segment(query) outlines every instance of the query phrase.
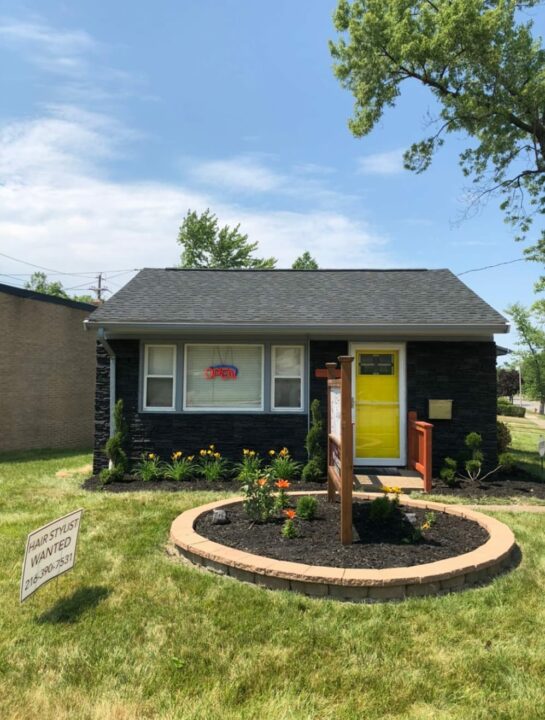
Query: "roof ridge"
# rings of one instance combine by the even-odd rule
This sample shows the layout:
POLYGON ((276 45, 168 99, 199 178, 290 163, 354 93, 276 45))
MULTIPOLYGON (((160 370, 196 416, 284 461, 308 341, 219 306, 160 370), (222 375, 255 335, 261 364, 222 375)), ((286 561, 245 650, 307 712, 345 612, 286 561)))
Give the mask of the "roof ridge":
POLYGON ((307 269, 281 268, 265 268, 261 269, 257 268, 184 268, 176 267, 156 268, 146 267, 142 270, 172 271, 181 272, 253 272, 257 273, 274 272, 297 272, 312 273, 335 272, 377 272, 381 273, 386 272, 428 272, 449 271, 448 268, 344 268, 329 268, 307 269))

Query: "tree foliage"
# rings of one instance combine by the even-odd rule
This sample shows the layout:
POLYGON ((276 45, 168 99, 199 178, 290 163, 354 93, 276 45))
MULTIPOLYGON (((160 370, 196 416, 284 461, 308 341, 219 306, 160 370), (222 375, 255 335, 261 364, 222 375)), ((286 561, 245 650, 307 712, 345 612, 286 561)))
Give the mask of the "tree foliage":
POLYGON ((315 270, 319 269, 318 263, 311 255, 309 251, 304 251, 304 253, 295 260, 292 265, 292 269, 299 270, 315 270))
MULTIPOLYGON (((520 238, 526 235, 536 214, 545 212, 545 52, 540 39, 535 36, 531 19, 520 11, 538 4, 537 0, 352 0, 340 0, 333 19, 340 38, 330 44, 336 76, 355 97, 355 110, 348 126, 357 138, 369 134, 380 120, 386 109, 394 106, 405 82, 415 82, 429 89, 439 104, 438 117, 432 119, 433 131, 410 147, 404 155, 405 167, 418 173, 429 168, 434 154, 449 133, 464 133, 469 140, 459 159, 464 175, 472 177, 475 184, 473 202, 491 194, 500 194, 506 218, 518 228, 520 238), (524 205, 525 196, 529 197, 529 206, 524 205)), ((530 259, 545 260, 545 234, 544 230, 535 246, 527 250, 530 259)))
POLYGON ((540 403, 540 414, 544 414, 545 402, 545 367, 543 363, 543 356, 545 352, 545 333, 542 328, 541 305, 529 309, 516 302, 507 309, 507 313, 512 319, 520 339, 519 344, 523 350, 519 353, 522 363, 522 369, 524 381, 525 393, 531 393, 540 403))
POLYGON ((260 259, 253 256, 258 246, 258 242, 252 243, 248 241, 248 236, 240 232, 240 224, 233 228, 226 225, 220 229, 217 217, 208 209, 200 215, 195 211, 188 211, 180 227, 177 241, 182 247, 181 268, 252 269, 270 269, 275 267, 276 262, 275 258, 260 259))
POLYGON ((497 374, 497 393, 498 397, 508 397, 512 403, 513 400, 513 396, 517 394, 519 390, 519 372, 514 368, 507 368, 503 367, 498 369, 497 374))
POLYGON ((61 282, 57 281, 53 281, 49 282, 45 273, 39 271, 34 273, 33 273, 29 281, 25 284, 25 288, 41 293, 63 298, 68 299, 69 296, 64 289, 61 282))

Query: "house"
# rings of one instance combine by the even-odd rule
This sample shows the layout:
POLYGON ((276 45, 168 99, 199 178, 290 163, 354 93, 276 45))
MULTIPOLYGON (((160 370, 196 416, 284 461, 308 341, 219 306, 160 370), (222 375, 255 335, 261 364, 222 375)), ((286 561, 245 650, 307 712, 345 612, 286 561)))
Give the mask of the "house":
POLYGON ((93 441, 96 340, 83 330, 82 322, 96 306, 10 286, 0 283, 0 324, 3 336, 0 346, 0 451, 46 448, 66 449, 91 447, 93 441))
POLYGON ((85 322, 98 338, 94 469, 98 471, 108 463, 102 451, 110 433, 113 402, 122 397, 129 426, 132 460, 151 450, 167 459, 173 450, 192 452, 213 442, 226 456, 237 459, 244 447, 263 452, 287 445, 294 456, 304 460, 304 442, 309 424, 309 406, 314 397, 325 403, 327 383, 314 372, 342 355, 353 354, 354 462, 356 466, 404 466, 407 461, 407 411, 433 423, 433 462, 436 473, 446 455, 459 455, 466 433, 477 430, 483 437, 483 450, 491 463, 496 457, 496 347, 493 334, 508 332, 507 321, 448 270, 329 270, 307 271, 144 269, 85 322))

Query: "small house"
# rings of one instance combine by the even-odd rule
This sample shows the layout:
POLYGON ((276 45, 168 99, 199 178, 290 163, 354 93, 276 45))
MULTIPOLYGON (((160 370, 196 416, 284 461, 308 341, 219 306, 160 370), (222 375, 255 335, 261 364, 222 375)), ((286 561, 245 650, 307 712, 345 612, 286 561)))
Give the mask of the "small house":
POLYGON ((97 363, 94 471, 108 465, 103 449, 112 428, 112 407, 122 397, 129 429, 131 458, 136 461, 143 452, 154 451, 166 460, 175 449, 190 453, 214 443, 226 457, 238 459, 243 448, 264 452, 285 446, 302 461, 312 399, 326 400, 326 382, 318 371, 342 355, 353 355, 354 467, 404 467, 407 462, 407 418, 410 411, 433 424, 433 466, 436 473, 445 456, 459 456, 466 434, 475 430, 483 436, 483 451, 491 463, 497 455, 496 424, 496 347, 493 334, 508 332, 508 321, 448 270, 220 270, 144 269, 86 320, 87 330, 97 333, 97 363))

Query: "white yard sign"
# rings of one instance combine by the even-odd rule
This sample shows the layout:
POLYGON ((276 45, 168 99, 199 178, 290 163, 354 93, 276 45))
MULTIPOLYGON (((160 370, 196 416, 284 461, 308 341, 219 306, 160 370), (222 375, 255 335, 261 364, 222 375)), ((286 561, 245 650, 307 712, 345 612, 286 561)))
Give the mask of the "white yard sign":
POLYGON ((330 434, 334 436, 336 439, 340 440, 341 434, 341 392, 340 387, 334 386, 330 386, 329 390, 330 394, 330 434))
POLYGON ((20 592, 20 601, 22 602, 43 585, 52 579, 71 569, 75 565, 77 541, 83 510, 80 509, 51 522, 36 530, 28 535, 22 573, 20 592))

